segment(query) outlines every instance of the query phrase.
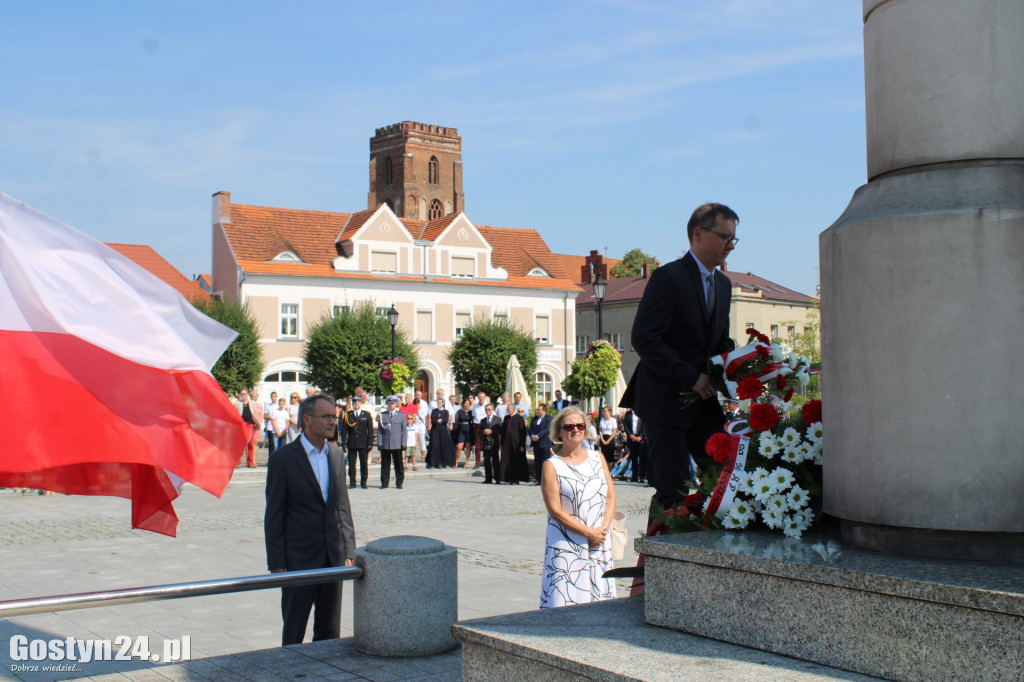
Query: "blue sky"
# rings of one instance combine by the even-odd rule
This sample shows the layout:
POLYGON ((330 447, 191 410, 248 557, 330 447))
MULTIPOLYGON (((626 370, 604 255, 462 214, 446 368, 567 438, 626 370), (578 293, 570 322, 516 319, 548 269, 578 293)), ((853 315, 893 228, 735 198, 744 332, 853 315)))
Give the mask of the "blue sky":
POLYGON ((615 258, 637 246, 666 262, 686 251, 685 222, 695 206, 708 200, 725 202, 740 214, 740 243, 728 266, 749 271, 809 294, 818 282, 818 234, 840 216, 855 189, 866 181, 861 4, 858 0, 613 0, 498 3, 438 0, 430 2, 141 2, 0 0, 0 62, 7 66, 0 101, 0 190, 105 241, 150 244, 187 275, 210 270, 211 194, 226 189, 238 203, 334 211, 366 209, 369 139, 377 127, 409 119, 457 127, 462 137, 467 216, 476 223, 538 229, 555 252, 584 254, 596 248, 615 258))

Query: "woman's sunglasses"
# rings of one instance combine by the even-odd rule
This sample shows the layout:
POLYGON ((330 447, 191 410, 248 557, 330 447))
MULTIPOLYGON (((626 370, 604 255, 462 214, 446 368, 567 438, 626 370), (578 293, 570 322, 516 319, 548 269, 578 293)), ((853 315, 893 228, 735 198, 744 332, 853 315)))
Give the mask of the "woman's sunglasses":
POLYGON ((562 429, 569 432, 578 431, 584 431, 585 425, 581 423, 579 424, 564 424, 562 429))

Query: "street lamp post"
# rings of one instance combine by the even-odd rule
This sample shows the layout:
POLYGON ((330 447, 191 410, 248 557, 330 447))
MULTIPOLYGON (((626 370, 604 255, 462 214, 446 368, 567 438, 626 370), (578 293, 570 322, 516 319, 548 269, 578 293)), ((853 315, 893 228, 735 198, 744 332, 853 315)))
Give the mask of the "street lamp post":
POLYGON ((399 314, 393 304, 387 313, 387 318, 391 328, 391 358, 395 359, 395 343, 396 333, 395 329, 398 321, 399 314))
POLYGON ((601 276, 601 272, 598 272, 596 278, 592 283, 593 287, 593 296, 597 302, 597 336, 598 340, 603 339, 602 321, 602 303, 606 295, 607 283, 601 276))

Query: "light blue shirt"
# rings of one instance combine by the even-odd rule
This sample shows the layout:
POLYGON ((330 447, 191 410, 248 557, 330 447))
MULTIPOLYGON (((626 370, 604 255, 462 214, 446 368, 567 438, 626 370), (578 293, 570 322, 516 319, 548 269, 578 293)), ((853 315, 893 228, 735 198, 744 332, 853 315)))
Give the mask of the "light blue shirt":
POLYGON ((329 443, 325 441, 321 450, 317 450, 310 442, 303 433, 300 437, 300 441, 309 459, 311 466, 319 484, 323 498, 326 502, 328 496, 329 478, 328 454, 329 450, 329 443))

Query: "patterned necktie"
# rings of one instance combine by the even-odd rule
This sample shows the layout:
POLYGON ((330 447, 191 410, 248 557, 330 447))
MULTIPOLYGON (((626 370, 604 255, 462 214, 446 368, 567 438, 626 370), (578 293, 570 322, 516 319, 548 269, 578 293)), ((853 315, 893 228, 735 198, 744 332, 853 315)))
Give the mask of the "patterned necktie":
POLYGON ((707 281, 708 285, 707 289, 706 308, 710 319, 714 302, 714 285, 713 272, 707 276, 707 281))

